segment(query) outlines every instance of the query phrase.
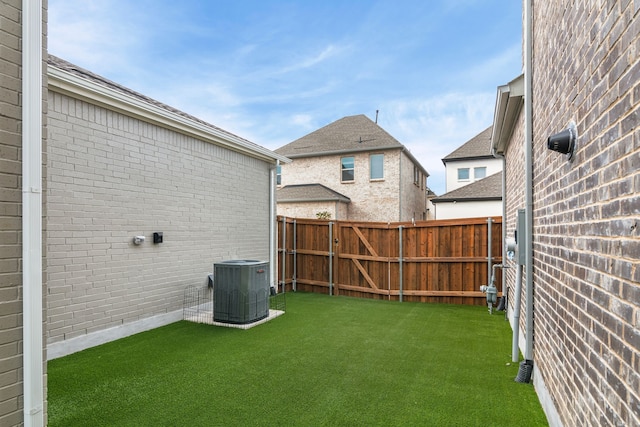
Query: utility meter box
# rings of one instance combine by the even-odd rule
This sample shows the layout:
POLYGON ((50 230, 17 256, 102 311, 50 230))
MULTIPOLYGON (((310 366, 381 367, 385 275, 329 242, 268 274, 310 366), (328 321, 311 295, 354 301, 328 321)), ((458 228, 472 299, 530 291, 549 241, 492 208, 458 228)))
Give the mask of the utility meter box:
POLYGON ((516 224, 515 237, 516 243, 515 258, 515 262, 520 265, 526 265, 526 253, 528 244, 527 240, 526 225, 526 213, 525 209, 520 209, 517 211, 516 224))

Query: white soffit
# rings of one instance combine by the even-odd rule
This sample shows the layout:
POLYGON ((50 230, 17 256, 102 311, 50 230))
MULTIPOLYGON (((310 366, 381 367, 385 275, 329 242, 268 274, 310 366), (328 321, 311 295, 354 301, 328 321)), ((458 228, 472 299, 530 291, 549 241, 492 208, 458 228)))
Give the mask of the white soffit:
POLYGON ((497 87, 496 105, 494 115, 493 130, 491 140, 491 146, 492 152, 501 154, 505 151, 516 123, 518 116, 523 104, 524 90, 524 75, 522 74, 507 84, 497 87))

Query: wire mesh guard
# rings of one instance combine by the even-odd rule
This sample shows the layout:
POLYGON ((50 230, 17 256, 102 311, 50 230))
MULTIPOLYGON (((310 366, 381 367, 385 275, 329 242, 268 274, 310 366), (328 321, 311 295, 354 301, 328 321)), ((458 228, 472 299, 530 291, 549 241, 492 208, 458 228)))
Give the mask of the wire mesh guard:
POLYGON ((268 314, 260 319, 247 323, 238 323, 223 321, 218 321, 221 319, 226 320, 226 313, 219 313, 216 317, 214 311, 215 304, 214 297, 215 293, 213 288, 209 286, 198 288, 192 285, 188 285, 184 292, 183 309, 183 319, 191 322, 208 324, 227 327, 246 329, 273 319, 283 314, 286 309, 286 301, 284 293, 275 293, 273 290, 268 297, 268 314))
POLYGON ((192 285, 188 285, 184 292, 183 309, 183 319, 189 321, 199 323, 211 323, 213 320, 213 289, 207 286, 202 288, 198 288, 192 285))

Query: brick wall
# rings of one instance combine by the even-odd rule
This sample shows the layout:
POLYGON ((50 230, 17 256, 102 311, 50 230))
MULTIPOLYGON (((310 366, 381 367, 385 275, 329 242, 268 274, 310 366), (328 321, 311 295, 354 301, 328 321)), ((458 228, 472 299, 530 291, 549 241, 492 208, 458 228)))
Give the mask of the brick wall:
MULTIPOLYGON (((524 121, 524 114, 522 110, 519 119, 517 122, 511 137, 511 142, 506 152, 505 172, 507 192, 505 197, 506 211, 506 218, 505 223, 507 238, 514 238, 517 210, 526 208, 524 179, 525 161, 525 151, 522 142, 525 136, 524 121)), ((508 300, 510 303, 510 319, 513 329, 513 303, 515 300, 515 286, 516 264, 509 261, 510 268, 502 270, 505 277, 505 284, 508 288, 508 300)), ((524 304, 525 298, 524 285, 521 294, 522 301, 520 321, 520 327, 523 332, 525 330, 526 308, 524 304)), ((524 333, 520 333, 521 350, 524 352, 524 333)), ((523 284, 525 279, 523 268, 523 284)))
POLYGON ((328 201, 326 202, 302 202, 278 203, 277 214, 283 216, 293 218, 317 218, 317 213, 323 212, 327 212, 331 215, 329 219, 336 220, 345 220, 348 216, 348 204, 342 202, 328 201))
MULTIPOLYGON (((422 215, 426 208, 426 192, 413 185, 413 162, 404 154, 399 151, 384 151, 384 179, 371 181, 369 177, 369 157, 370 153, 359 153, 353 154, 355 165, 355 182, 341 183, 341 156, 330 156, 294 159, 292 163, 282 165, 282 186, 300 184, 320 183, 350 198, 351 202, 348 207, 348 218, 342 217, 341 219, 368 221, 389 221, 410 220, 414 212, 418 215, 416 219, 422 219, 422 215), (402 186, 402 213, 399 199, 399 195, 402 186), (403 183, 400 185, 401 167, 403 183)), ((287 212, 291 212, 291 207, 278 209, 278 214, 290 216, 287 212)), ((315 211, 312 216, 307 216, 315 219, 315 211)))
POLYGON ((0 16, 3 23, 0 29, 0 43, 3 51, 0 70, 0 106, 2 110, 2 116, 0 132, 0 221, 2 225, 0 233, 0 425, 16 425, 22 422, 22 333, 21 322, 22 308, 21 289, 22 279, 20 266, 22 253, 21 238, 21 110, 20 94, 21 90, 21 28, 20 23, 21 1, 0 3, 0 16))
POLYGON ((182 310, 183 291, 189 285, 203 286, 214 262, 230 259, 269 259, 269 165, 262 161, 50 91, 49 95, 48 244, 48 344, 52 344, 182 310), (164 243, 152 244, 152 232, 163 232, 164 243), (141 246, 133 245, 132 240, 135 235, 144 235, 146 240, 141 246))
MULTIPOLYGON (((535 297, 534 355, 536 382, 543 383, 557 412, 557 422, 566 426, 640 425, 640 247, 640 108, 640 18, 638 1, 576 2, 566 1, 534 1, 533 105, 534 249, 533 277, 535 297), (546 149, 547 137, 566 128, 570 121, 576 122, 579 135, 575 159, 570 164, 564 155, 546 149)), ((508 209, 507 234, 512 233, 515 210, 523 205, 522 143, 515 136, 507 153, 508 209)), ((513 272, 507 272, 507 282, 513 282, 513 272)))
POLYGON ((425 176, 419 171, 418 182, 414 182, 416 178, 414 175, 415 170, 415 166, 412 160, 403 152, 401 152, 399 162, 402 171, 401 176, 402 182, 398 184, 401 193, 399 214, 394 221, 426 220, 427 205, 425 183, 425 176))

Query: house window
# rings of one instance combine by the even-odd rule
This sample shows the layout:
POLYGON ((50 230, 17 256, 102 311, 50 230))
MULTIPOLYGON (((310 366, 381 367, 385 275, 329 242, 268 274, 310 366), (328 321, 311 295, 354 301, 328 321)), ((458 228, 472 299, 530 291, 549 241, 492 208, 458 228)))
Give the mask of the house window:
POLYGON ((279 165, 277 165, 276 170, 276 183, 277 185, 281 185, 281 177, 282 179, 281 166, 279 165))
POLYGON ((384 179, 384 154, 372 154, 370 157, 370 179, 375 180, 384 179))
POLYGON ((459 168, 457 169, 458 177, 458 181, 467 181, 470 179, 469 176, 469 168, 459 168))
POLYGON ((341 160, 341 182, 354 182, 354 157, 342 157, 341 160))
POLYGON ((474 180, 478 180, 486 177, 486 167, 478 167, 474 168, 474 180))
POLYGON ((414 185, 419 185, 420 179, 420 172, 418 167, 414 165, 414 185))

